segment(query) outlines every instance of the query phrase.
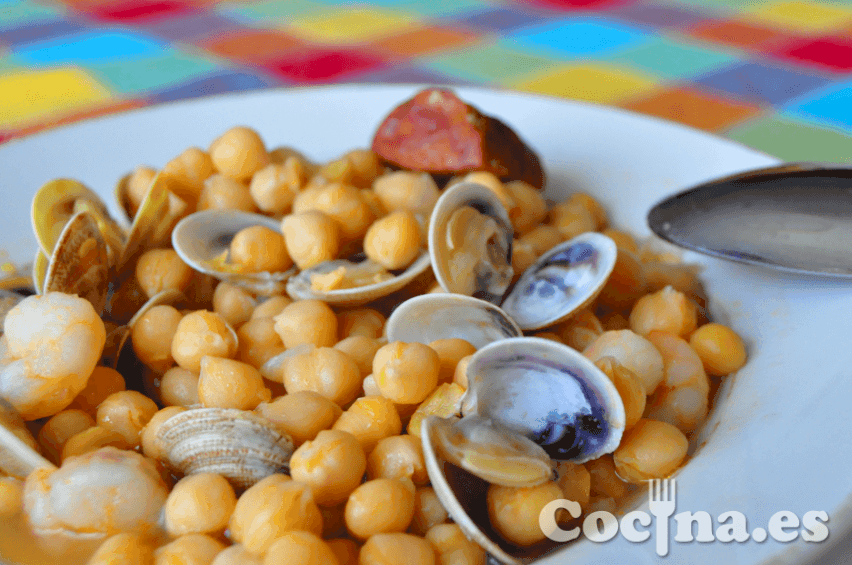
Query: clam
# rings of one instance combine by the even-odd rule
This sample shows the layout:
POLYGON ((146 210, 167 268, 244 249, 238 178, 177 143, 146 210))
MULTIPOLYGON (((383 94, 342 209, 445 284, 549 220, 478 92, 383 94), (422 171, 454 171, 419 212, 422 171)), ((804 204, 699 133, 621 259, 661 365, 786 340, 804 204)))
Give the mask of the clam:
POLYGON ((522 336, 521 330, 511 317, 498 307, 483 300, 458 294, 439 294, 422 295, 409 299, 398 306, 387 320, 385 330, 389 342, 402 341, 428 344, 439 339, 460 338, 479 348, 496 341, 522 336))
POLYGON ((193 213, 179 221, 172 233, 172 245, 183 261, 195 269, 223 281, 240 286, 254 293, 264 295, 283 294, 286 280, 295 273, 296 269, 292 268, 282 272, 244 272, 241 266, 228 261, 230 243, 238 232, 245 228, 261 225, 279 232, 279 222, 272 218, 258 214, 231 210, 208 210, 193 213))
POLYGON ((49 263, 49 259, 40 248, 38 249, 32 267, 32 282, 36 294, 43 294, 43 289, 49 263))
POLYGON ((292 439, 278 431, 268 420, 254 413, 235 409, 207 408, 196 408, 179 413, 165 421, 158 432, 155 439, 167 465, 185 475, 194 473, 207 472, 223 475, 237 489, 246 489, 265 477, 275 473, 289 473, 289 463, 294 447, 292 439))

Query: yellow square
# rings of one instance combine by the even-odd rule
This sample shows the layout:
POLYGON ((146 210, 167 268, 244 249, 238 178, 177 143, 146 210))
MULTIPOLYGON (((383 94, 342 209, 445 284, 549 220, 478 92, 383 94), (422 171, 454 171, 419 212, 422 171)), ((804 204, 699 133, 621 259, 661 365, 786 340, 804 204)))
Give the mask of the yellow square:
POLYGON ((565 66, 516 82, 512 86, 521 90, 551 95, 566 98, 608 104, 612 104, 629 97, 645 93, 655 88, 657 84, 654 80, 638 74, 628 72, 616 67, 597 65, 574 65, 565 66))
POLYGON ((0 98, 0 126, 16 127, 48 117, 72 113, 95 105, 111 97, 109 90, 79 68, 57 68, 43 71, 21 71, 0 75, 0 90, 3 94, 0 98))
POLYGON ((823 33, 843 29, 852 24, 852 9, 835 6, 829 6, 823 3, 800 1, 767 3, 743 14, 740 19, 759 25, 797 32, 818 32, 823 33))
POLYGON ((413 26, 413 17, 387 10, 363 9, 359 8, 303 18, 297 18, 291 21, 287 27, 287 31, 312 41, 327 43, 354 43, 407 30, 413 26))

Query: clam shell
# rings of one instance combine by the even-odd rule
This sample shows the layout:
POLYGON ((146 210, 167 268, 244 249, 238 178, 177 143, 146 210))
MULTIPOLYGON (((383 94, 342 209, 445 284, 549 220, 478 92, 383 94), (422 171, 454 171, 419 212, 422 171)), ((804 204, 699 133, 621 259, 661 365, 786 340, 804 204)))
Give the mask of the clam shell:
POLYGON ((126 220, 131 224, 133 220, 133 216, 130 213, 130 201, 128 195, 128 183, 133 173, 129 173, 120 178, 114 189, 114 199, 119 208, 123 213, 126 220))
POLYGON ((65 225, 77 211, 73 210, 76 200, 84 200, 90 202, 104 217, 108 217, 107 207, 95 193, 77 180, 61 178, 50 181, 41 187, 33 198, 31 210, 33 229, 39 245, 46 256, 50 257, 65 225))
POLYGON ((268 272, 250 273, 239 272, 235 265, 229 271, 229 263, 225 262, 231 241, 236 233, 245 228, 260 225, 279 231, 279 222, 267 216, 232 210, 207 210, 191 214, 178 222, 171 235, 172 245, 183 261, 195 269, 216 278, 242 287, 256 294, 266 295, 283 294, 286 280, 295 273, 296 269, 292 268, 286 271, 273 273, 268 272))
POLYGON ((378 283, 352 288, 323 291, 316 291, 311 289, 311 275, 316 274, 323 274, 333 271, 341 266, 357 268, 357 264, 346 260, 327 261, 309 269, 302 271, 287 282, 287 294, 296 299, 317 299, 332 304, 355 306, 364 304, 389 295, 403 288, 427 271, 431 264, 429 254, 424 251, 406 270, 390 279, 378 283))
POLYGON ((388 341, 417 342, 427 344, 439 339, 462 338, 478 349, 494 341, 523 336, 520 328, 502 309, 484 300, 457 294, 445 294, 438 293, 418 296, 405 301, 396 308, 386 322, 385 331, 388 341))
POLYGON ((556 246, 544 254, 524 272, 511 292, 502 303, 502 307, 518 324, 524 331, 545 328, 570 318, 574 313, 587 306, 595 299, 605 285, 614 268, 617 254, 616 246, 612 239, 599 233, 587 232, 556 246))
POLYGON ((462 414, 466 416, 474 414, 491 419, 496 425, 508 428, 531 439, 543 447, 553 459, 582 463, 612 452, 618 447, 626 422, 623 403, 612 381, 588 359, 572 348, 550 340, 524 337, 509 339, 480 348, 472 357, 467 368, 469 387, 462 401, 462 414))
POLYGON ((460 182, 445 190, 433 209, 429 223, 428 242, 433 269, 438 283, 447 292, 474 296, 498 305, 512 280, 511 251, 514 231, 508 213, 496 194, 483 185, 471 182, 460 182), (454 213, 463 207, 471 207, 496 221, 498 233, 480 254, 479 262, 472 267, 475 278, 471 289, 466 282, 453 277, 450 261, 453 254, 448 237, 448 225, 454 213))
POLYGON ((254 413, 233 409, 209 408, 195 408, 175 415, 163 423, 155 438, 161 447, 168 465, 186 475, 194 473, 207 472, 223 475, 237 489, 246 489, 265 477, 275 473, 289 473, 289 463, 294 447, 292 439, 276 430, 268 420, 254 413))
POLYGON ((32 267, 32 281, 36 294, 43 294, 43 290, 49 264, 49 259, 40 248, 38 249, 32 267))
POLYGON ((65 226, 56 244, 48 267, 43 289, 45 293, 55 291, 77 295, 90 301, 100 316, 106 303, 109 281, 109 269, 106 246, 96 220, 89 212, 83 211, 74 215, 65 226))

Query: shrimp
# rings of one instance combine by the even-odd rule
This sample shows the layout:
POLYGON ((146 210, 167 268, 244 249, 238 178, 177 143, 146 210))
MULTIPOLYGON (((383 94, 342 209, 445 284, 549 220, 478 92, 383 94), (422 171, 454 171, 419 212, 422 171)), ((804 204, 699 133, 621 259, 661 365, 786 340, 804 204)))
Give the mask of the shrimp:
POLYGON ((710 384, 700 358, 687 341, 671 333, 660 331, 652 331, 646 337, 660 352, 665 362, 665 379, 661 386, 649 400, 648 418, 669 423, 677 427, 684 432, 693 431, 703 422, 708 413, 710 384))
POLYGON ((51 292, 44 295, 27 297, 10 311, 5 320, 5 333, 0 340, 0 396, 10 403, 26 421, 54 415, 70 404, 85 387, 88 379, 101 357, 106 338, 105 325, 88 301, 77 296, 56 292, 51 292))

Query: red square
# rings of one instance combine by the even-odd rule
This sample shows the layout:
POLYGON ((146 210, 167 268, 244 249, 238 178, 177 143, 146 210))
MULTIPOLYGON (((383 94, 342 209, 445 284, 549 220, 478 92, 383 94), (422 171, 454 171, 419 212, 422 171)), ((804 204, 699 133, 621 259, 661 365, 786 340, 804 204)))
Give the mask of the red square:
POLYGON ((378 69, 386 66, 384 61, 374 55, 353 50, 312 50, 294 56, 268 62, 264 66, 278 76, 285 79, 299 83, 315 83, 319 82, 343 80, 356 76, 364 72, 378 69))
POLYGON ((126 21, 130 22, 151 20, 172 17, 179 14, 188 12, 192 10, 189 6, 183 3, 166 0, 152 0, 148 1, 142 0, 120 2, 111 2, 94 6, 90 10, 91 15, 101 20, 122 22, 126 21))
POLYGON ((777 50, 776 54, 787 59, 836 72, 847 72, 852 71, 852 41, 836 38, 825 38, 811 41, 802 41, 786 45, 784 48, 777 50))

